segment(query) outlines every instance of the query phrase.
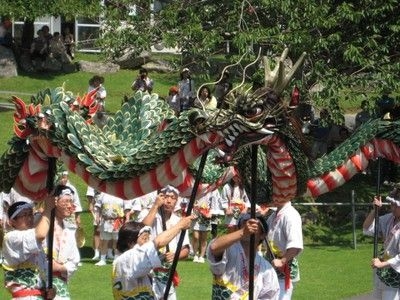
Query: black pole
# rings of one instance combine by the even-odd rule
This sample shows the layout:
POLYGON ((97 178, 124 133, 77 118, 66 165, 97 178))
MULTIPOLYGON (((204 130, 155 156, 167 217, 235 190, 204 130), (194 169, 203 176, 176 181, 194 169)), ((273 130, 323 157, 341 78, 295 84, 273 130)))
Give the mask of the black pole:
MULTIPOLYGON (((373 258, 377 258, 378 256, 378 244, 379 224, 379 207, 376 205, 374 205, 374 220, 375 224, 374 229, 374 237, 373 254, 373 258)), ((377 197, 380 197, 381 174, 381 159, 382 158, 378 157, 378 161, 377 186, 377 197)))
MULTIPOLYGON (((180 253, 183 243, 186 232, 186 230, 182 230, 179 239, 176 250, 174 255, 174 259, 169 271, 169 275, 164 294, 164 300, 167 300, 171 286, 173 277, 176 270, 177 265, 179 258, 180 253)), ((198 187, 201 179, 204 167, 208 154, 208 150, 203 153, 193 187, 190 198, 187 208, 186 215, 190 215, 192 211, 197 192, 198 187)))
POLYGON ((53 288, 53 249, 54 231, 55 211, 54 207, 51 212, 50 219, 49 229, 47 241, 47 258, 48 262, 47 279, 47 288, 48 290, 53 288))
MULTIPOLYGON (((164 208, 162 205, 159 209, 159 212, 161 216, 162 224, 162 230, 165 231, 167 230, 166 225, 165 215, 164 208)), ((169 244, 167 244, 166 247, 166 252, 169 252, 170 251, 169 244)))
MULTIPOLYGON (((53 289, 53 247, 54 233, 55 211, 54 207, 51 212, 50 219, 49 230, 47 240, 47 260, 48 265, 47 276, 47 290, 53 289)), ((53 157, 48 159, 48 165, 47 176, 46 187, 49 194, 53 191, 54 187, 54 180, 56 172, 56 167, 57 159, 53 157)))
MULTIPOLYGON (((251 183, 251 204, 250 213, 252 219, 256 218, 256 210, 257 188, 257 157, 258 145, 252 145, 252 154, 251 168, 252 172, 251 183)), ((253 233, 250 237, 249 266, 249 295, 248 299, 253 300, 254 296, 254 275, 255 253, 255 236, 253 233)))

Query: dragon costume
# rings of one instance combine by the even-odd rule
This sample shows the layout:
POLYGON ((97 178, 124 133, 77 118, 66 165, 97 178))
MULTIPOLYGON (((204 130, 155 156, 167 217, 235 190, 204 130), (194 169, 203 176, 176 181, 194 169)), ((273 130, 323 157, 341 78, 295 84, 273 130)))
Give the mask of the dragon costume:
POLYGON ((248 189, 251 179, 250 144, 259 144, 258 159, 258 202, 277 201, 286 201, 302 195, 317 196, 330 191, 350 180, 355 174, 366 169, 369 160, 381 157, 400 163, 400 120, 374 119, 363 125, 347 140, 330 153, 314 161, 309 159, 298 122, 293 113, 293 108, 281 95, 304 58, 304 54, 292 68, 284 65, 288 53, 286 49, 281 57, 277 59, 275 68, 271 71, 269 58, 264 58, 265 74, 265 86, 255 91, 246 91, 240 87, 236 88, 226 96, 224 108, 213 110, 191 109, 176 117, 166 102, 156 95, 138 92, 121 107, 102 129, 90 123, 97 109, 93 92, 83 97, 75 96, 62 87, 40 92, 27 106, 20 98, 12 97, 16 107, 14 118, 14 135, 9 143, 9 149, 2 155, 0 163, 0 190, 8 192, 13 186, 20 193, 38 201, 47 193, 46 182, 54 171, 54 159, 62 161, 66 167, 95 189, 126 199, 131 199, 158 189, 168 184, 178 187, 182 196, 189 196, 193 185, 199 156, 211 149, 198 191, 198 196, 213 190, 231 178, 235 171, 239 171, 248 189))

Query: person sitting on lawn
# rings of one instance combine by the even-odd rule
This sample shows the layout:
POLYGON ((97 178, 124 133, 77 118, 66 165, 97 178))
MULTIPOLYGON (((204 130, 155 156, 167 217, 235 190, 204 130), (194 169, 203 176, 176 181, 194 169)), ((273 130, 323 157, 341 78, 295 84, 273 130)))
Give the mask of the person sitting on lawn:
POLYGON ((257 251, 258 246, 266 236, 268 228, 263 218, 252 219, 248 213, 240 217, 238 223, 238 230, 221 236, 211 241, 207 250, 207 258, 210 264, 210 268, 214 278, 212 292, 212 299, 247 299, 249 291, 249 264, 250 235, 254 233, 256 243, 254 243, 255 260, 254 261, 254 299, 278 299, 280 290, 277 274, 269 262, 260 255, 257 251))
POLYGON ((5 286, 11 294, 13 299, 52 299, 50 292, 54 297, 54 290, 47 291, 48 298, 42 298, 46 295, 45 286, 45 277, 47 273, 47 263, 46 256, 42 247, 42 243, 49 231, 50 217, 51 211, 54 206, 53 197, 48 197, 45 201, 46 205, 43 213, 36 227, 34 223, 33 205, 27 202, 19 201, 12 204, 7 211, 9 223, 13 230, 9 231, 4 237, 3 248, 4 261, 3 262, 5 286))
POLYGON ((151 241, 151 227, 147 226, 140 222, 132 221, 125 223, 121 228, 118 235, 117 248, 121 254, 113 263, 112 279, 113 283, 112 287, 114 299, 118 300, 127 299, 155 299, 152 284, 152 279, 150 275, 152 269, 161 267, 163 258, 159 256, 157 249, 164 247, 182 231, 189 228, 194 217, 193 215, 180 219, 178 223, 167 230, 161 233, 151 241))

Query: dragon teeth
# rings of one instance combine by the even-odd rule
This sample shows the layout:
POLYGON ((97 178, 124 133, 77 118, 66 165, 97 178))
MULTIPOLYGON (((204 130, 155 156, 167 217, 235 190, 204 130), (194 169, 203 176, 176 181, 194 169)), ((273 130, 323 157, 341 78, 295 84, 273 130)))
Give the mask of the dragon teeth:
POLYGON ((233 145, 233 142, 231 140, 227 139, 225 139, 226 144, 229 146, 229 147, 233 145))
POLYGON ((243 128, 239 125, 235 123, 234 122, 233 127, 240 133, 244 131, 244 128, 243 128))

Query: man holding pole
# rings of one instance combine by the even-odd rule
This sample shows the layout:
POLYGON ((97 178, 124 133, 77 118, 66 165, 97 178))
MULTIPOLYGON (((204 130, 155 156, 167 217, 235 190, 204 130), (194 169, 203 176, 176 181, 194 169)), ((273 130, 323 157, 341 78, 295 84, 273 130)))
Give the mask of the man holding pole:
MULTIPOLYGON (((177 189, 169 185, 165 186, 167 187, 162 188, 158 194, 156 199, 149 211, 142 211, 138 218, 145 225, 152 227, 152 232, 156 236, 176 225, 181 218, 174 213, 179 193, 177 189), (142 218, 143 214, 146 217, 142 218)), ((159 250, 164 256, 163 267, 154 270, 154 275, 153 288, 157 299, 163 299, 164 292, 169 276, 169 269, 174 259, 175 253, 179 239, 179 234, 165 247, 159 250)), ((190 244, 188 232, 186 231, 182 247, 179 254, 179 259, 184 259, 188 257, 190 249, 190 244)), ((175 290, 172 286, 168 295, 168 299, 172 300, 176 299, 176 294, 175 290)), ((176 288, 179 282, 178 276, 175 272, 173 283, 176 288)))
POLYGON ((258 246, 265 237, 267 230, 267 226, 264 219, 260 218, 251 218, 249 213, 239 217, 238 224, 238 230, 232 232, 221 236, 211 241, 207 251, 207 258, 210 264, 210 268, 214 278, 212 292, 212 299, 247 299, 249 296, 250 272, 249 265, 250 247, 254 247, 255 258, 254 263, 254 299, 279 299, 279 286, 277 274, 268 261, 258 254, 256 250, 258 246), (251 246, 250 236, 254 234, 256 243, 251 246))
MULTIPOLYGON (((376 270, 374 273, 374 297, 377 299, 387 300, 400 299, 400 214, 400 189, 397 187, 390 192, 386 199, 391 205, 391 212, 381 216, 377 219, 378 229, 378 235, 382 237, 384 241, 383 247, 383 251, 379 257, 373 257, 371 263, 372 268, 376 270)), ((382 207, 381 196, 375 196, 373 202, 374 208, 368 215, 363 224, 363 230, 364 234, 372 236, 374 235, 376 226, 375 215, 376 207, 382 207)))

